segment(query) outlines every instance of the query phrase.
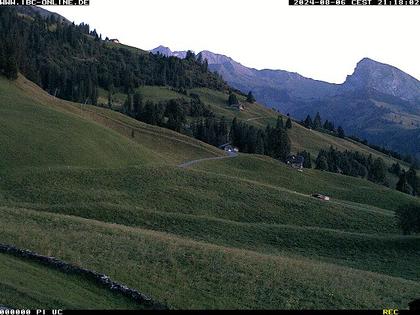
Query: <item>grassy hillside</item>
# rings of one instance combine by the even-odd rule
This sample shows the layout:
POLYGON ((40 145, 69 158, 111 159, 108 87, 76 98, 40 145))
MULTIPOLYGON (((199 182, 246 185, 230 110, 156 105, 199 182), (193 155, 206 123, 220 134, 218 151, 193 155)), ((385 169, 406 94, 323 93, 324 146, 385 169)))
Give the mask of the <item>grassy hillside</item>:
POLYGON ((267 185, 276 186, 287 187, 287 189, 308 195, 317 192, 327 194, 333 198, 333 202, 338 199, 376 207, 384 209, 395 210, 401 205, 413 202, 420 204, 419 200, 408 195, 386 187, 377 185, 369 181, 358 178, 320 171, 313 169, 305 169, 304 172, 298 172, 284 164, 264 156, 241 155, 239 158, 217 161, 207 161, 196 165, 194 168, 221 175, 250 180, 267 185))
MULTIPOLYGON (((3 105, 0 109, 3 114, 2 124, 13 130, 13 138, 6 134, 2 135, 8 146, 6 151, 10 154, 19 155, 23 152, 29 161, 35 160, 40 157, 53 160, 63 159, 57 164, 101 167, 107 166, 139 165, 147 162, 176 164, 193 159, 224 155, 223 151, 194 139, 169 130, 145 124, 130 118, 120 113, 92 106, 73 103, 54 98, 34 84, 21 76, 14 84, 0 77, 0 87, 3 105), (66 151, 56 152, 56 156, 51 156, 54 152, 55 148, 66 151), (38 111, 42 112, 37 116, 33 115, 38 111), (80 150, 84 150, 81 156, 80 150)), ((45 162, 39 165, 49 164, 45 162)))
MULTIPOLYGON (((311 153, 315 158, 321 149, 327 149, 331 146, 335 147, 341 151, 348 150, 358 151, 367 155, 371 154, 375 157, 381 157, 389 164, 395 163, 396 160, 355 141, 347 139, 343 139, 313 130, 307 129, 297 123, 293 123, 293 128, 288 131, 292 144, 292 151, 296 153, 297 151, 305 150, 311 153)), ((279 114, 275 111, 257 103, 251 104, 246 102, 245 97, 239 96, 240 101, 245 104, 245 111, 240 111, 231 107, 227 103, 228 95, 221 92, 203 88, 191 89, 191 91, 199 95, 203 102, 210 105, 213 111, 217 114, 232 119, 236 117, 247 122, 257 127, 264 127, 269 123, 274 125, 279 114)), ((288 117, 283 116, 284 123, 288 117)))
POLYGON ((77 218, 37 212, 21 209, 8 209, 1 208, 0 212, 7 226, 0 232, 1 238, 6 241, 15 241, 20 246, 28 246, 40 252, 51 252, 65 259, 109 274, 114 278, 134 287, 140 287, 154 297, 166 302, 173 307, 192 308, 289 308, 293 309, 326 308, 376 308, 391 307, 406 308, 409 301, 419 293, 420 282, 373 272, 368 272, 321 262, 315 259, 295 258, 288 255, 267 254, 216 245, 175 236, 170 234, 77 218))
POLYGON ((12 167, 35 166, 83 166, 100 167, 123 166, 147 163, 153 161, 152 152, 146 148, 142 147, 122 136, 110 130, 89 122, 73 114, 65 112, 35 101, 31 94, 21 92, 16 84, 12 83, 0 77, 0 93, 1 97, 0 116, 0 123, 1 127, 0 140, 2 148, 2 157, 0 161, 0 170, 12 167))
MULTIPOLYGON (((311 153, 312 157, 315 159, 321 149, 328 149, 331 145, 341 151, 349 150, 354 151, 358 151, 366 155, 372 154, 373 158, 382 157, 389 166, 397 161, 397 160, 382 153, 374 150, 367 146, 349 139, 343 139, 336 137, 317 131, 307 129, 297 123, 293 123, 293 128, 288 131, 292 144, 292 152, 296 153, 305 150, 311 153)), ((224 92, 212 90, 207 88, 195 88, 188 91, 197 94, 204 103, 210 106, 211 110, 219 117, 223 116, 230 120, 235 117, 259 128, 264 128, 268 124, 275 124, 279 113, 257 103, 247 103, 245 97, 239 95, 238 98, 245 106, 245 110, 241 111, 228 105, 227 103, 228 95, 224 92)), ((172 99, 181 98, 187 99, 190 97, 174 91, 168 87, 154 86, 144 86, 137 89, 142 95, 145 101, 151 100, 156 103, 172 99)), ((117 93, 113 95, 114 104, 113 109, 120 109, 127 96, 121 93, 117 93)), ((107 91, 100 89, 100 93, 99 103, 105 106, 108 102, 107 97, 107 91)), ((396 179, 389 173, 389 181, 393 184, 395 184, 396 179)), ((283 115, 284 121, 288 118, 283 115)), ((398 161, 403 165, 406 163, 398 161)))
POLYGON ((114 293, 78 275, 69 275, 34 262, 3 254, 0 254, 0 304, 19 309, 34 309, 38 308, 57 309, 135 309, 142 307, 129 299, 114 293))
MULTIPOLYGON (((0 111, 6 115, 1 122, 3 135, 14 134, 13 142, 5 136, 0 137, 0 145, 7 153, 0 170, 0 215, 3 223, 0 232, 0 242, 36 251, 106 274, 174 308, 404 308, 420 292, 420 275, 418 270, 420 236, 400 236, 393 213, 397 206, 406 203, 419 203, 416 199, 360 179, 312 170, 299 173, 267 157, 244 155, 231 159, 203 162, 187 169, 176 167, 181 162, 204 157, 223 156, 223 152, 206 144, 168 130, 143 124, 111 110, 66 102, 53 98, 25 79, 21 78, 16 82, 0 81, 0 111), (325 202, 309 197, 312 192, 324 192, 332 196, 332 202, 325 202), (72 138, 67 141, 49 140, 54 132, 72 138)), ((251 112, 243 111, 244 119, 251 119, 251 112)), ((151 95, 160 93, 154 88, 149 88, 151 95)), ((211 103, 221 111, 230 109, 211 103)), ((2 304, 11 305, 9 296, 2 304)), ((248 120, 256 125, 259 120, 248 120)), ((58 290, 59 298, 66 301, 58 290)))

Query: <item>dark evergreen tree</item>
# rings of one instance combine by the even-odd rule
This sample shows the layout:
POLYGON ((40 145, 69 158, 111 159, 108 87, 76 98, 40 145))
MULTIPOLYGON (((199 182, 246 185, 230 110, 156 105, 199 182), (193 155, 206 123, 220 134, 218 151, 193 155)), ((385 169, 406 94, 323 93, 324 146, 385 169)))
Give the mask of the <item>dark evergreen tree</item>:
POLYGON ((398 176, 402 175, 401 174, 401 167, 399 163, 397 163, 399 162, 395 163, 390 167, 389 172, 398 176))
POLYGON ((283 116, 282 118, 282 116, 278 116, 277 118, 276 127, 278 129, 284 128, 283 116))
POLYGON ((126 99, 123 105, 123 112, 126 114, 131 114, 132 112, 132 103, 133 105, 132 99, 132 95, 128 94, 127 95, 126 99))
POLYGON ((258 130, 257 135, 257 140, 255 153, 257 154, 261 154, 262 155, 266 154, 265 149, 264 142, 265 144, 264 133, 262 130, 258 130))
POLYGON ((315 163, 315 168, 319 170, 327 171, 329 170, 328 159, 326 152, 323 150, 322 149, 319 153, 315 163))
POLYGON ((400 191, 407 194, 411 194, 411 190, 408 183, 407 179, 407 175, 405 171, 402 171, 401 176, 400 174, 399 180, 396 185, 396 190, 400 191))
POLYGON ((283 127, 282 119, 279 115, 276 128, 272 129, 270 135, 268 135, 270 140, 271 152, 272 152, 271 156, 276 159, 278 159, 282 161, 286 161, 287 157, 289 156, 291 147, 291 143, 286 131, 283 127))
POLYGON ((235 94, 231 92, 229 95, 228 101, 228 105, 230 106, 239 104, 239 102, 236 95, 235 94))
POLYGON ((303 123, 304 126, 309 129, 313 127, 313 123, 312 119, 310 115, 307 115, 307 116, 304 122, 303 123))
POLYGON ((398 208, 395 213, 399 226, 402 230, 403 234, 420 233, 420 209, 418 205, 413 204, 409 205, 405 205, 398 208))
POLYGON ((143 109, 143 97, 140 92, 136 92, 133 96, 133 112, 135 116, 135 117, 139 117, 143 109))
POLYGON ((308 169, 312 168, 311 156, 309 152, 305 151, 301 151, 303 152, 298 152, 297 156, 302 156, 304 158, 303 167, 308 169))
POLYGON ((111 84, 108 89, 108 107, 111 109, 112 108, 113 100, 114 86, 111 84))
POLYGON ((408 184, 411 186, 411 190, 413 195, 415 196, 418 194, 419 190, 419 183, 417 178, 417 174, 415 169, 412 165, 406 174, 408 184))
POLYGON ((386 167, 384 161, 380 158, 376 158, 373 163, 372 167, 369 174, 369 179, 374 182, 379 183, 384 183, 386 178, 386 167))
POLYGON ((167 128, 171 129, 180 133, 183 128, 183 126, 186 122, 186 115, 180 100, 176 100, 174 99, 169 101, 166 105, 165 116, 169 118, 166 124, 167 128))
POLYGON ((345 133, 343 128, 340 126, 337 128, 337 133, 339 138, 343 138, 345 137, 345 133))
POLYGON ((256 102, 254 95, 253 97, 252 91, 249 91, 248 95, 247 96, 247 102, 251 103, 255 103, 255 100, 256 102))
POLYGON ((289 116, 286 122, 286 126, 285 124, 286 129, 291 129, 292 127, 292 122, 290 118, 289 116))
POLYGON ((314 119, 312 127, 317 130, 322 128, 322 123, 321 119, 320 114, 318 111, 314 119))

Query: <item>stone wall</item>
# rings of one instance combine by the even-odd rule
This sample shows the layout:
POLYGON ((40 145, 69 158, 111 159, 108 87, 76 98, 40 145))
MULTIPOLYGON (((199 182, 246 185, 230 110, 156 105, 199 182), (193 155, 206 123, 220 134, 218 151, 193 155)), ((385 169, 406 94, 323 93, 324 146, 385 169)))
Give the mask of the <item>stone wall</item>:
POLYGON ((28 259, 59 270, 65 273, 82 275, 87 279, 95 282, 119 294, 121 294, 135 301, 147 309, 167 309, 167 306, 153 300, 149 297, 141 293, 122 284, 115 282, 105 275, 69 264, 53 257, 43 256, 28 250, 23 250, 11 245, 6 245, 0 244, 0 253, 4 253, 19 257, 28 259))

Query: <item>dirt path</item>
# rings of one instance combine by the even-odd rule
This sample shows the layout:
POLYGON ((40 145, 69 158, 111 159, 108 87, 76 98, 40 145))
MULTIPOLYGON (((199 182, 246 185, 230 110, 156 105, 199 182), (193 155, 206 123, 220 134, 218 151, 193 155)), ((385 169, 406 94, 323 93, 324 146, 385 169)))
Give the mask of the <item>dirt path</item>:
POLYGON ((199 159, 186 162, 178 165, 178 167, 185 168, 189 167, 190 166, 201 162, 215 160, 219 160, 231 158, 238 156, 238 154, 234 152, 228 152, 228 155, 226 156, 219 157, 207 158, 199 159))
POLYGON ((249 121, 257 120, 266 118, 270 118, 268 117, 253 117, 255 118, 251 118, 244 120, 248 122, 249 121))

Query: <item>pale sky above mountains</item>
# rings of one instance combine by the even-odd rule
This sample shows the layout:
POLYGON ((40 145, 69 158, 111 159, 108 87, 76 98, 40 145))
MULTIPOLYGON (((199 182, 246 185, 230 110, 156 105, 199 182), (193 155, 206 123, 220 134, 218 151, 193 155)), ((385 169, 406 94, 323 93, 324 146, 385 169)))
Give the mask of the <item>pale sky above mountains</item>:
POLYGON ((352 73, 357 62, 365 56, 395 66, 420 80, 420 44, 416 32, 420 27, 420 7, 290 7, 287 0, 103 0, 91 0, 90 7, 70 7, 44 6, 45 9, 56 12, 77 23, 84 22, 89 24, 105 37, 118 38, 122 43, 148 50, 161 45, 167 46, 174 50, 207 50, 229 56, 248 67, 286 70, 296 72, 311 78, 342 84, 348 74, 352 73))

